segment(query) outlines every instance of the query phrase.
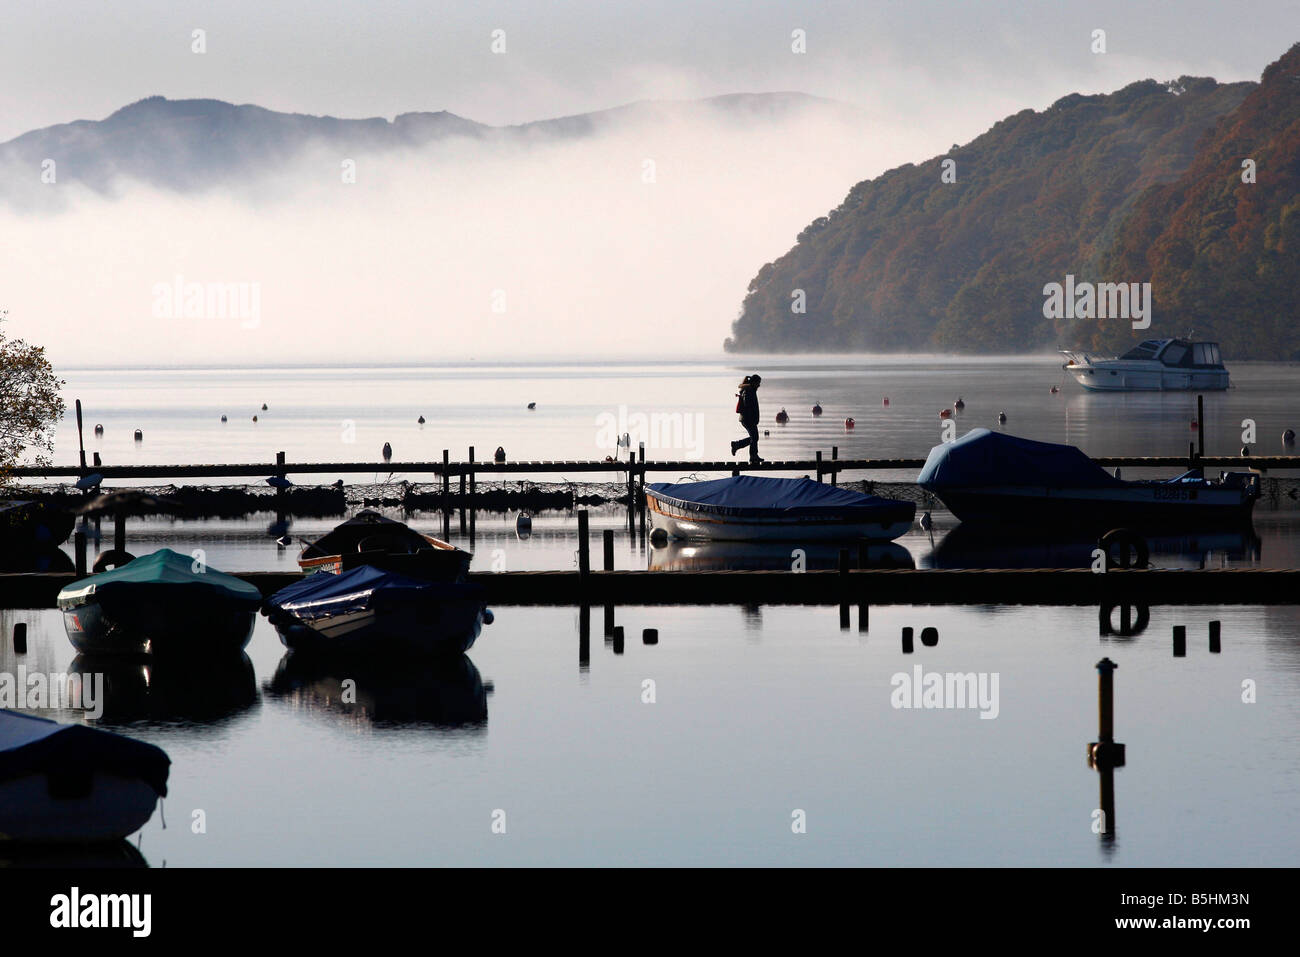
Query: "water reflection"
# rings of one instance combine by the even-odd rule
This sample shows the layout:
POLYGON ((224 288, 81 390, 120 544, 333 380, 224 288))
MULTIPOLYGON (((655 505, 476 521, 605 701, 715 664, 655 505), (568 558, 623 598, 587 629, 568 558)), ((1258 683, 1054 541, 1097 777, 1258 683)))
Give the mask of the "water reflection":
POLYGON ((56 549, 30 551, 22 550, 8 550, 0 551, 0 573, 75 573, 75 562, 66 552, 56 549))
POLYGON ((833 570, 837 568, 841 549, 848 549, 851 568, 915 568, 910 552, 893 542, 868 545, 864 556, 860 554, 858 541, 854 540, 842 543, 821 543, 695 542, 673 541, 650 550, 649 569, 657 571, 773 570, 793 570, 796 563, 802 563, 802 570, 833 570))
MULTIPOLYGON (((962 523, 950 530, 921 562, 923 568, 1084 568, 1094 564, 1093 550, 1099 546, 1097 536, 1065 531, 1038 532, 983 528, 962 523)), ((1151 563, 1156 566, 1178 565, 1196 567, 1211 567, 1220 563, 1258 564, 1261 554, 1261 541, 1251 526, 1238 529, 1219 529, 1150 536, 1146 537, 1151 563)))
POLYGON ((487 697, 491 689, 483 681, 473 662, 463 654, 447 661, 397 662, 372 664, 342 663, 288 652, 281 660, 274 676, 263 690, 317 716, 352 725, 399 725, 422 724, 442 728, 458 728, 470 733, 484 733, 487 721, 487 697))
POLYGON ((101 674, 103 713, 98 723, 112 725, 140 722, 182 722, 200 725, 213 725, 247 711, 260 701, 253 666, 246 654, 236 656, 212 658, 198 661, 82 654, 76 656, 69 667, 70 673, 101 674))

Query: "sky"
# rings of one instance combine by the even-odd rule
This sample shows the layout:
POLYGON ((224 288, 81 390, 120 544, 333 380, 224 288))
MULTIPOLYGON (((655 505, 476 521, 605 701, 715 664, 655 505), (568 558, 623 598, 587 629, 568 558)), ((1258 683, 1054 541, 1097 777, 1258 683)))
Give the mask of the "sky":
POLYGON ((848 125, 823 116, 749 132, 696 128, 624 130, 585 146, 519 155, 446 154, 394 160, 347 198, 291 176, 280 200, 266 207, 232 196, 189 201, 137 187, 112 203, 81 196, 70 212, 37 221, 0 212, 0 238, 29 251, 0 267, 0 309, 9 308, 8 330, 45 343, 64 362, 114 361, 77 334, 94 325, 130 337, 139 356, 181 363, 254 353, 273 363, 286 357, 374 359, 428 349, 431 335, 451 354, 716 352, 734 319, 750 276, 791 246, 799 228, 836 205, 855 182, 967 141, 1016 110, 1045 107, 1068 92, 1109 92, 1137 79, 1209 74, 1223 81, 1253 79, 1300 36, 1300 4, 1294 2, 965 2, 648 2, 311 2, 132 0, 5 1, 0 6, 0 141, 54 123, 101 118, 144 96, 209 97, 292 112, 362 117, 444 109, 483 123, 508 124, 602 109, 637 100, 695 98, 733 92, 800 91, 860 107, 866 122, 848 125), (255 329, 161 326, 149 315, 152 290, 179 275, 193 281, 259 283, 264 317, 255 329), (657 190, 645 190, 640 167, 652 153, 660 163, 657 190), (383 333, 381 342, 355 340, 359 317, 383 333), (204 30, 206 53, 192 52, 195 29, 204 30), (1093 52, 1096 30, 1105 30, 1105 53, 1093 52), (489 322, 456 322, 488 308, 489 322))

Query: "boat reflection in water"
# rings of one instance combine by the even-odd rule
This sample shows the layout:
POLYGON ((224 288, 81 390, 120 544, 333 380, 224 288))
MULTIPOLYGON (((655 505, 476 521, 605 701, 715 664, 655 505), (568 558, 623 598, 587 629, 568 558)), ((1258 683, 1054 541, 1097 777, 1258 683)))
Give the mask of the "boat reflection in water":
POLYGON ((419 724, 483 733, 486 729, 489 690, 471 659, 462 654, 452 659, 415 661, 404 659, 368 663, 332 661, 291 651, 283 657, 272 680, 264 687, 268 695, 286 700, 297 708, 354 725, 397 726, 419 724))
MULTIPOLYGON (((974 526, 963 523, 952 529, 921 562, 922 567, 959 569, 970 568, 1084 568, 1092 565, 1099 538, 1082 531, 1036 532, 974 526)), ((1213 561, 1225 560, 1237 564, 1253 564, 1260 560, 1261 542, 1251 525, 1234 530, 1220 528, 1145 536, 1152 565, 1201 567, 1213 561)))
POLYGON ((149 868, 148 862, 137 847, 124 838, 115 841, 84 844, 28 844, 0 840, 0 868, 109 869, 126 869, 149 868))
POLYGON ((851 568, 914 568, 914 562, 908 550, 895 543, 872 543, 866 548, 866 564, 859 565, 859 541, 799 544, 794 542, 766 543, 727 541, 692 541, 670 540, 664 545, 652 548, 649 555, 649 569, 657 571, 778 570, 791 570, 797 561, 803 561, 803 570, 833 570, 837 568, 841 549, 848 549, 851 568))
POLYGON ((236 656, 221 656, 200 661, 84 654, 76 655, 69 668, 70 673, 103 675, 102 696, 103 712, 97 723, 111 725, 138 722, 183 722, 203 725, 220 722, 250 709, 260 701, 253 666, 247 655, 241 652, 236 656))

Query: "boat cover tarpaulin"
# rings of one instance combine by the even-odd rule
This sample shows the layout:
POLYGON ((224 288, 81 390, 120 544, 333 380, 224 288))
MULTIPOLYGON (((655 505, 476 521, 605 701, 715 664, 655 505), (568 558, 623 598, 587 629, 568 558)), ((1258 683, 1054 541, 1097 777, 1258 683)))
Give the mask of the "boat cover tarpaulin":
POLYGON ((927 490, 997 486, 1033 486, 1067 488, 1100 488, 1125 486, 1124 482, 1114 477, 1073 446, 1034 441, 978 427, 957 440, 933 447, 916 483, 927 490))
POLYGON ((267 602, 268 609, 283 611, 300 619, 311 619, 369 609, 382 602, 479 600, 485 593, 485 588, 477 584, 430 582, 365 565, 340 574, 317 572, 276 592, 267 602))
POLYGON ((744 475, 735 477, 695 482, 647 484, 647 491, 663 502, 685 509, 739 517, 797 518, 831 514, 871 521, 896 510, 914 513, 913 503, 877 497, 804 478, 793 479, 744 475))
POLYGON ((137 558, 123 566, 74 582, 60 591, 58 599, 61 604, 77 601, 112 588, 118 588, 134 590, 146 586, 166 585, 215 591, 231 601, 246 605, 251 610, 258 608, 263 600, 258 587, 198 562, 192 556, 179 554, 165 547, 149 555, 137 558))
POLYGON ((170 762, 166 753, 156 746, 117 734, 77 724, 65 724, 6 709, 0 709, 0 781, 35 773, 66 773, 73 769, 90 770, 143 780, 161 796, 166 796, 170 762))

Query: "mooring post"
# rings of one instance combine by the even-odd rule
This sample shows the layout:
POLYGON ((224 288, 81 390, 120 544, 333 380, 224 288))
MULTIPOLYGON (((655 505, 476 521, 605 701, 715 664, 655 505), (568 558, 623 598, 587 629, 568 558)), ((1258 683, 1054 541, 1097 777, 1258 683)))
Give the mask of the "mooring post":
POLYGON ((87 562, 87 542, 85 530, 78 529, 74 534, 74 553, 76 573, 79 578, 86 576, 87 562))
POLYGON ((86 472, 86 455, 84 446, 83 423, 82 405, 79 398, 75 402, 76 419, 79 443, 80 467, 83 478, 86 472))
POLYGON ((584 584, 589 573, 588 511, 580 509, 577 513, 578 525, 578 547, 579 569, 580 576, 584 584))
POLYGON ((1173 628, 1173 657, 1185 657, 1186 653, 1186 627, 1182 625, 1175 625, 1173 628))
POLYGON ((913 628, 905 626, 902 630, 902 650, 903 654, 912 654, 914 649, 913 640, 913 628))
POLYGON ((1221 630, 1221 623, 1217 620, 1213 620, 1209 622, 1209 652, 1216 654, 1221 652, 1220 634, 1221 630))
POLYGON ((471 445, 468 450, 469 474, 469 491, 472 498, 476 491, 476 476, 474 468, 475 460, 475 448, 471 445))
POLYGON ((1087 749, 1088 765, 1100 772, 1099 797, 1101 817, 1099 833, 1106 838, 1113 838, 1115 834, 1114 769, 1124 766, 1126 760, 1125 745, 1114 741, 1113 696, 1113 672, 1119 667, 1108 658, 1104 658, 1096 664, 1098 675, 1098 715, 1099 723, 1098 740, 1090 743, 1087 749))
POLYGON ((616 626, 613 630, 612 642, 614 654, 621 655, 624 653, 625 641, 625 631, 624 626, 616 626))
POLYGON ((643 628, 642 641, 643 645, 658 645, 658 630, 654 628, 643 628))
POLYGON ((93 464, 94 468, 99 469, 102 465, 101 454, 97 451, 93 453, 93 464))
POLYGON ((1203 394, 1198 394, 1197 399, 1198 446, 1198 457, 1204 457, 1205 449, 1204 438, 1205 434, 1204 417, 1204 399, 1203 394))
POLYGON ((119 511, 115 514, 114 521, 114 549, 120 552, 126 551, 126 517, 124 512, 119 511))
POLYGON ((580 605, 579 612, 579 672, 589 670, 590 652, 590 606, 584 602, 580 605))
POLYGON ((832 463, 832 467, 831 476, 832 480, 831 484, 834 486, 838 486, 838 468, 836 463, 838 459, 838 446, 832 446, 832 451, 831 455, 832 463))
POLYGON ((869 630, 869 604, 864 600, 860 600, 858 606, 858 631, 862 634, 867 634, 869 630))
POLYGON ((443 449, 442 467, 443 507, 445 509, 449 507, 448 499, 450 495, 450 480, 449 457, 449 449, 443 449))
POLYGON ((13 637, 13 646, 15 654, 24 656, 27 652, 27 624, 24 622, 19 622, 14 624, 13 637))
POLYGON ((614 571, 614 533, 612 529, 606 529, 602 531, 603 549, 603 571, 614 571))
POLYGON ((823 481, 823 454, 821 450, 816 450, 816 479, 819 483, 823 481))

